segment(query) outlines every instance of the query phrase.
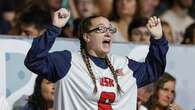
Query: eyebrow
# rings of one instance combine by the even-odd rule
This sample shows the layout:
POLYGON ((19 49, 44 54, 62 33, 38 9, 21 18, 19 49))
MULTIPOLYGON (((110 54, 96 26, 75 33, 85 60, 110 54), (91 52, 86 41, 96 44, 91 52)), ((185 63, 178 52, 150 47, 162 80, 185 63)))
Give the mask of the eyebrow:
MULTIPOLYGON (((105 26, 106 27, 103 23, 101 23, 95 26, 96 27, 101 26, 105 26)), ((109 27, 114 25, 110 24, 109 23, 109 27)))
POLYGON ((103 26, 105 25, 101 23, 97 25, 94 27, 103 26))

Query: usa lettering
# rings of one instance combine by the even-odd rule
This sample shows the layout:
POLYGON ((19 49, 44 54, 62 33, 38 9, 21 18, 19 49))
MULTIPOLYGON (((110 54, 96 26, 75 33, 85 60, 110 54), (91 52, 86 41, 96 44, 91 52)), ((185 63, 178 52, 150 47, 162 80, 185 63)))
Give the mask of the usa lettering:
POLYGON ((102 77, 104 78, 100 78, 100 85, 103 86, 110 87, 114 87, 114 80, 107 77, 102 77))

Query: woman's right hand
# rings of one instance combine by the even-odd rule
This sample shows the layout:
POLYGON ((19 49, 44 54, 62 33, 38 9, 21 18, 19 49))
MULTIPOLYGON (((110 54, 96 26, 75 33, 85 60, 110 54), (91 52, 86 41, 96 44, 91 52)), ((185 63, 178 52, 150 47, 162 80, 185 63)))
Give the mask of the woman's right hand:
POLYGON ((174 103, 169 105, 169 110, 183 110, 180 106, 174 103))
POLYGON ((68 21, 70 17, 70 13, 67 9, 63 8, 60 9, 55 12, 54 11, 53 20, 53 25, 57 27, 62 28, 64 25, 65 27, 65 25, 68 21))

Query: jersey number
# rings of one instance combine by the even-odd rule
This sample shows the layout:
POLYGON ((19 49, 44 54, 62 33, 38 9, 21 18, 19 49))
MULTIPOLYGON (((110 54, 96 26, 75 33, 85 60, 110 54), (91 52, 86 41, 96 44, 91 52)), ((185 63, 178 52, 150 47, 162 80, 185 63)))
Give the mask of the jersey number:
POLYGON ((100 96, 100 98, 98 104, 98 110, 113 110, 111 105, 114 101, 116 96, 115 97, 115 93, 111 92, 102 92, 100 96))

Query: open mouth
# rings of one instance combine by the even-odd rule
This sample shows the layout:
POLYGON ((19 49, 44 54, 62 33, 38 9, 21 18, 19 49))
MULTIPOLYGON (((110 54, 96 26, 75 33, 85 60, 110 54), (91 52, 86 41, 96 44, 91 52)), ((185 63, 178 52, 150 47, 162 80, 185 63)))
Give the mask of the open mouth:
POLYGON ((51 95, 54 95, 54 92, 51 92, 51 95))
POLYGON ((104 39, 103 44, 110 44, 111 42, 111 40, 105 40, 104 39))

